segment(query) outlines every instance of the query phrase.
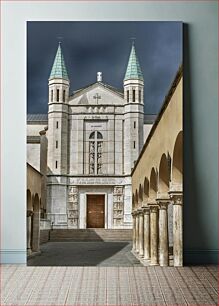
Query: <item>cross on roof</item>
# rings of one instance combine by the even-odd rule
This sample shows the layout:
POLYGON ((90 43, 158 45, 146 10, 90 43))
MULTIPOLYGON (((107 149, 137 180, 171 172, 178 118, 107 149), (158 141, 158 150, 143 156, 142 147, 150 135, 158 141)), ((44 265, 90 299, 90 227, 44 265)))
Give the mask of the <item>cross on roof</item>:
POLYGON ((102 98, 100 97, 102 96, 98 95, 98 93, 96 93, 94 97, 93 95, 93 97, 96 101, 98 105, 98 100, 102 98))

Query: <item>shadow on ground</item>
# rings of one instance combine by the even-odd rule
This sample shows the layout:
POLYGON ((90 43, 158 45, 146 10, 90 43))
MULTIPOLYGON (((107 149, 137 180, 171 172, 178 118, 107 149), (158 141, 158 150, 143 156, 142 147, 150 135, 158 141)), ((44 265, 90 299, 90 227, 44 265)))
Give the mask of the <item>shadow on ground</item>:
POLYGON ((41 245, 41 254, 28 259, 27 264, 29 266, 112 266, 110 267, 119 266, 141 266, 141 264, 131 252, 131 243, 127 242, 101 242, 49 242, 41 245))

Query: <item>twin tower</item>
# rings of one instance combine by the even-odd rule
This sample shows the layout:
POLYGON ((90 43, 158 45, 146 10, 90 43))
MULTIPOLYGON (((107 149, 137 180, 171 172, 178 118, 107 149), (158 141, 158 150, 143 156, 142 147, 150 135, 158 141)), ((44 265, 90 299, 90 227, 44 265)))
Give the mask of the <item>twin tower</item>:
MULTIPOLYGON (((77 91, 71 97, 69 94, 70 83, 60 42, 58 48, 50 75, 49 80, 49 100, 48 123, 49 127, 48 136, 48 164, 50 173, 64 175, 71 174, 76 175, 89 174, 88 165, 89 159, 77 157, 73 162, 85 164, 75 168, 70 166, 71 160, 69 156, 74 151, 69 144, 74 124, 69 125, 73 118, 80 124, 81 117, 84 116, 84 120, 96 121, 100 120, 103 126, 108 114, 109 119, 113 113, 114 118, 113 125, 114 133, 113 137, 114 157, 110 158, 110 153, 108 152, 107 160, 101 162, 115 165, 106 167, 103 173, 107 174, 130 175, 133 166, 138 157, 143 145, 144 115, 144 80, 142 71, 137 57, 134 42, 132 45, 128 63, 123 83, 124 87, 124 92, 120 92, 116 89, 102 82, 102 74, 98 73, 97 78, 97 82, 77 91), (93 117, 85 116, 88 109, 91 113, 98 111, 93 117), (115 135, 118 131, 118 139, 121 135, 121 141, 117 140, 115 135), (117 161, 116 156, 117 151, 121 151, 117 161), (118 159, 121 165, 116 165, 118 159), (77 98, 81 93, 81 99, 77 98), (94 99, 95 96, 100 99, 94 99), (98 104, 95 109, 95 103, 98 104), (113 171, 109 170, 114 167, 113 171)), ((86 124, 81 127, 77 126, 75 131, 78 135, 77 138, 79 143, 83 133, 83 139, 89 142, 89 138, 86 140, 85 132, 86 124)), ((105 139, 109 142, 111 139, 110 133, 112 120, 108 120, 107 132, 101 134, 106 134, 105 139)), ((86 144, 82 144, 83 148, 78 148, 78 154, 85 154, 89 149, 86 144)), ((108 142, 108 148, 103 146, 102 151, 113 151, 108 142)))

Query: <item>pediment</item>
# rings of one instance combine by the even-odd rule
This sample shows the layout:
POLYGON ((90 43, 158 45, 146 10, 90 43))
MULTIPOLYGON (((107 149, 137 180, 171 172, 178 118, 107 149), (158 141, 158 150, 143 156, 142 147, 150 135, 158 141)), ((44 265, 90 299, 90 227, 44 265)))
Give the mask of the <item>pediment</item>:
POLYGON ((75 92, 73 96, 70 97, 69 102, 70 105, 122 105, 124 104, 123 93, 122 93, 107 84, 99 83, 98 82, 93 84, 75 92))

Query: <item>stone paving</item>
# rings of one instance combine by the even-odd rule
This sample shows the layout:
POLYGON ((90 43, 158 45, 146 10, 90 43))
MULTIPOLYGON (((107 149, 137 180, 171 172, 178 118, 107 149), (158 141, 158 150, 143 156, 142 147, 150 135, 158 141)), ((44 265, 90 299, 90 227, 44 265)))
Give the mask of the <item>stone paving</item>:
POLYGON ((3 265, 1 268, 1 305, 14 305, 18 306, 27 305, 39 305, 43 306, 52 305, 84 306, 83 305, 110 306, 169 305, 218 305, 218 293, 217 266, 208 266, 186 267, 179 268, 171 267, 162 268, 158 266, 154 267, 27 267, 24 265, 3 265))
POLYGON ((41 254, 33 257, 28 260, 28 266, 113 266, 113 267, 117 266, 121 267, 126 266, 142 266, 142 265, 131 252, 132 244, 128 242, 49 242, 41 245, 41 254))

